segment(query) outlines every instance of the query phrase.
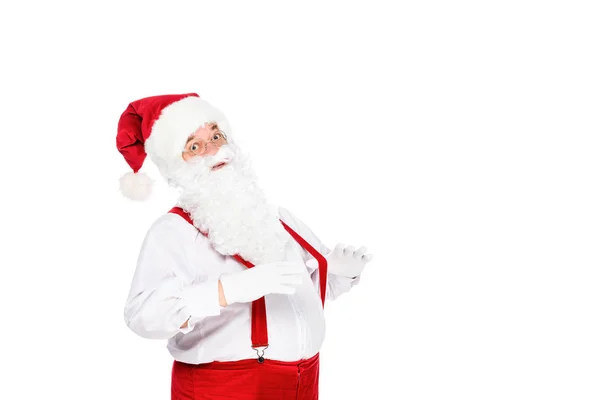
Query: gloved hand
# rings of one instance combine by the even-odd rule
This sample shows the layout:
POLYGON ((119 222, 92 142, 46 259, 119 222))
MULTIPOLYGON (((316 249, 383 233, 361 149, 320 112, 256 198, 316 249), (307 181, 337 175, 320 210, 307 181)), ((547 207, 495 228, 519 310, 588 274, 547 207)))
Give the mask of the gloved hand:
POLYGON ((302 275, 307 270, 303 263, 284 261, 286 262, 276 262, 257 265, 253 267, 239 272, 221 275, 220 279, 225 299, 227 304, 252 302, 268 294, 276 293, 281 294, 293 294, 296 286, 302 282, 302 275))
POLYGON ((365 268, 366 264, 372 260, 373 256, 372 254, 366 254, 367 248, 363 246, 356 250, 354 246, 345 246, 344 244, 338 243, 333 251, 324 256, 326 257, 328 264, 328 273, 353 278, 361 274, 365 268))

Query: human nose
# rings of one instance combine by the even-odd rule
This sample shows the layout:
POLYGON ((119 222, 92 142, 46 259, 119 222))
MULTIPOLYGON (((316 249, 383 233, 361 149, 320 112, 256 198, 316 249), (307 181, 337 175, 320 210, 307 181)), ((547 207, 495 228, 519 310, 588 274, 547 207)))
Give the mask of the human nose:
POLYGON ((215 145, 216 144, 212 142, 208 142, 206 146, 206 155, 215 155, 217 152, 219 148, 219 146, 215 145))

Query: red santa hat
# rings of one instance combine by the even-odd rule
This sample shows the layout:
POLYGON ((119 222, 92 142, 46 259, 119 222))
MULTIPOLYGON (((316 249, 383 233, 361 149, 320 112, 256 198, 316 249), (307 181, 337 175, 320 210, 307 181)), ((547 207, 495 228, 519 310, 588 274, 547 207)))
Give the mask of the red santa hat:
POLYGON ((120 190, 126 197, 136 200, 144 200, 150 197, 153 181, 147 174, 139 172, 148 154, 163 176, 169 180, 171 171, 184 162, 182 155, 187 138, 203 125, 209 122, 216 122, 229 139, 231 131, 229 124, 222 112, 214 107, 194 93, 190 93, 147 97, 130 103, 119 119, 116 140, 117 148, 133 171, 125 174, 120 180, 120 190))

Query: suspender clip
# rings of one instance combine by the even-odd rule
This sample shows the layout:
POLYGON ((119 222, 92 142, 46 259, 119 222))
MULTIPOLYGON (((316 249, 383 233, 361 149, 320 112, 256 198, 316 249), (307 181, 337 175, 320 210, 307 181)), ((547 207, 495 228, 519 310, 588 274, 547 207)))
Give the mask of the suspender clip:
POLYGON ((258 363, 261 363, 261 365, 264 361, 264 353, 267 348, 268 348, 268 344, 267 346, 253 347, 252 348, 257 352, 258 358, 258 363))

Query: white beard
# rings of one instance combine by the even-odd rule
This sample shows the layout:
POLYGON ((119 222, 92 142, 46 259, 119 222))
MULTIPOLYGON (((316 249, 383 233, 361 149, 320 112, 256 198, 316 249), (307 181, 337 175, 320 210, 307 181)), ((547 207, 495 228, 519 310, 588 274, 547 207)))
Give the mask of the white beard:
POLYGON ((284 260, 286 244, 290 241, 290 236, 284 229, 279 219, 277 209, 268 203, 263 192, 258 186, 247 156, 243 155, 236 146, 230 143, 221 147, 214 156, 196 157, 180 169, 174 178, 182 191, 177 204, 188 212, 197 228, 208 234, 209 241, 215 250, 224 255, 233 255, 238 254, 247 261, 257 264, 284 260), (231 159, 225 167, 212 171, 210 167, 227 158, 231 159))

